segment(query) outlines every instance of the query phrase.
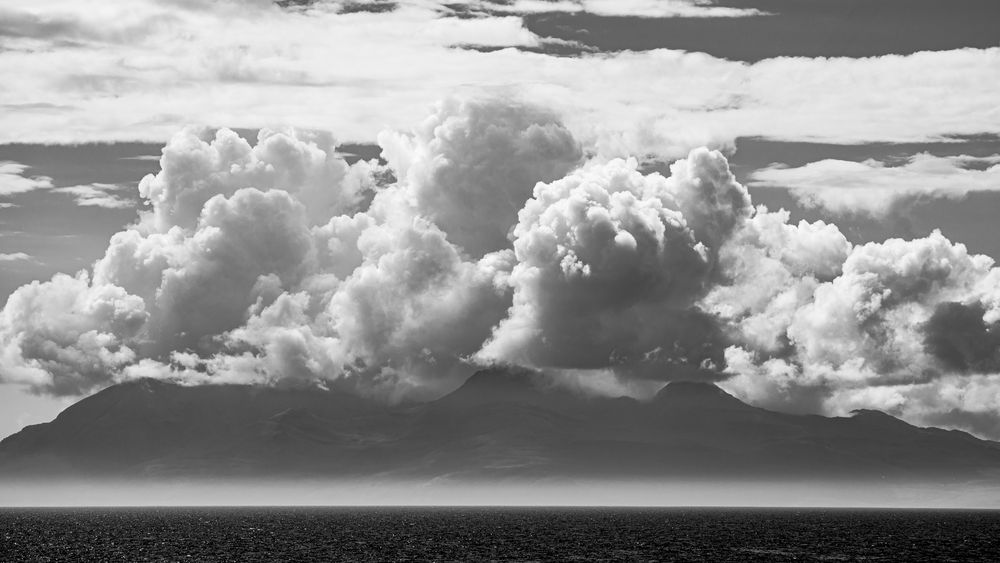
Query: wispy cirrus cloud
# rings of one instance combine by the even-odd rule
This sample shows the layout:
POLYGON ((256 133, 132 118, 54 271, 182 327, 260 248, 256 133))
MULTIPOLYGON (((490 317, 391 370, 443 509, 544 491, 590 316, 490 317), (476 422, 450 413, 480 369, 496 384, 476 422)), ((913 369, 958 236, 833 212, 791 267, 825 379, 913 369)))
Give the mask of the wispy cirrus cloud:
POLYGON ((875 216, 885 216, 900 203, 925 198, 940 198, 961 199, 973 192, 1000 191, 1000 155, 974 157, 965 155, 951 156, 937 156, 927 153, 920 153, 896 163, 870 159, 860 162, 831 159, 812 162, 800 167, 788 167, 778 164, 752 172, 750 186, 761 188, 787 188, 804 206, 821 208, 837 214, 859 213, 875 216))

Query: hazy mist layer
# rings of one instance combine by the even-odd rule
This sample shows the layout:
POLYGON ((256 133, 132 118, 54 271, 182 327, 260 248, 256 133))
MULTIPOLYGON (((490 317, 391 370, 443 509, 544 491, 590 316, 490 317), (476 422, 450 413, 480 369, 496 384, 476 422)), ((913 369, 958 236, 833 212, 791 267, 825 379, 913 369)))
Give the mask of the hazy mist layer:
POLYGON ((25 480, 0 483, 0 506, 442 506, 667 506, 842 507, 958 508, 1000 508, 1000 490, 974 482, 944 485, 932 482, 833 481, 632 481, 578 480, 554 482, 513 482, 489 483, 438 481, 424 482, 335 481, 210 481, 35 481, 25 480))

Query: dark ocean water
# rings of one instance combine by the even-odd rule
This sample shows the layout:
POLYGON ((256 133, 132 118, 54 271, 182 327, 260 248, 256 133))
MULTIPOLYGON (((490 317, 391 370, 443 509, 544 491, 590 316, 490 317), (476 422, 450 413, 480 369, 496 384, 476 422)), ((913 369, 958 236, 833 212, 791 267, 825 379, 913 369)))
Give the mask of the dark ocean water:
POLYGON ((287 561, 292 560, 375 561, 562 560, 647 561, 1000 561, 1000 511, 930 511, 908 510, 536 508, 182 508, 82 509, 0 509, 0 561, 287 561))

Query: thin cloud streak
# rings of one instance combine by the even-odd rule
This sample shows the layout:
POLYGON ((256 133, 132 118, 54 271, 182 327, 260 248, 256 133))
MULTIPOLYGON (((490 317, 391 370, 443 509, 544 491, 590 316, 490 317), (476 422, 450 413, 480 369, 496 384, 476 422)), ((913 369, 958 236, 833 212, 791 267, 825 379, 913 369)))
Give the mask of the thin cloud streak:
POLYGON ((35 261, 34 257, 26 253, 22 252, 18 252, 14 253, 0 253, 0 262, 18 262, 22 261, 31 262, 35 261))
MULTIPOLYGON (((59 194, 65 194, 73 197, 76 204, 82 207, 100 207, 110 209, 123 209, 136 206, 136 201, 122 197, 116 193, 128 189, 128 185, 101 183, 55 187, 52 178, 45 176, 29 176, 25 173, 31 168, 26 165, 10 161, 1 161, 0 166, 0 196, 7 196, 41 190, 46 190, 59 194)), ((13 203, 5 202, 0 204, 0 208, 19 207, 13 203)))
POLYGON ((937 198, 962 199, 970 193, 1000 191, 1000 155, 973 157, 964 155, 939 157, 928 153, 919 153, 900 163, 889 163, 871 159, 860 162, 829 159, 791 168, 776 164, 753 172, 748 186, 756 188, 787 188, 805 207, 820 208, 836 214, 858 213, 884 218, 901 204, 910 201, 937 198))
POLYGON ((53 189, 53 193, 67 194, 73 196, 75 203, 82 207, 99 207, 109 209, 125 209, 135 207, 138 203, 131 199, 124 198, 114 193, 130 188, 127 186, 114 184, 96 183, 94 184, 62 187, 53 189))
POLYGON ((45 176, 39 176, 29 177, 24 174, 30 167, 26 165, 10 161, 0 161, 0 196, 6 196, 28 192, 40 189, 52 188, 52 179, 45 176))

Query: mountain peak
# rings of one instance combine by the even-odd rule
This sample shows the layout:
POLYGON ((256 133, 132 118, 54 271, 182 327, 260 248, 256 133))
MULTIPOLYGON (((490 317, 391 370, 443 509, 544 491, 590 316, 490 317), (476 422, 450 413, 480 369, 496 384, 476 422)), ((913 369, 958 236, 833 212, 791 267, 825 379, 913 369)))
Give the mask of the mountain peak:
POLYGON ((476 372, 459 388, 440 400, 449 403, 461 404, 465 406, 499 402, 526 402, 537 396, 542 391, 539 374, 529 369, 513 366, 493 366, 476 372))
POLYGON ((700 409, 711 408, 717 409, 721 408, 728 409, 750 409, 751 407, 723 390, 713 383, 700 381, 674 381, 669 383, 658 392, 654 400, 655 403, 668 405, 673 408, 696 408, 700 409))
POLYGON ((868 409, 856 409, 851 411, 850 420, 868 426, 877 426, 884 429, 906 430, 905 429, 914 428, 908 423, 880 410, 868 409))

